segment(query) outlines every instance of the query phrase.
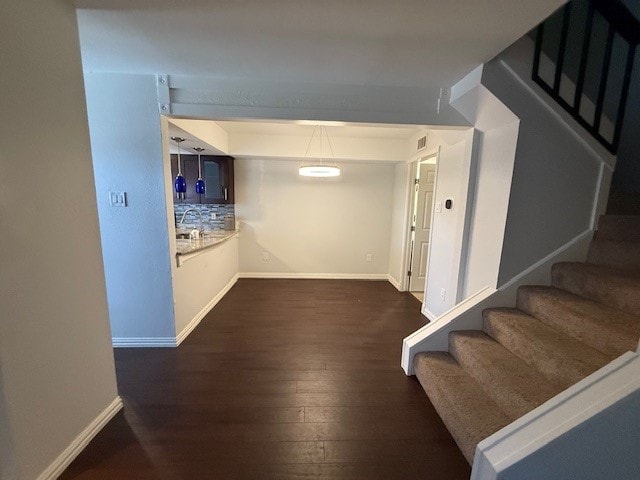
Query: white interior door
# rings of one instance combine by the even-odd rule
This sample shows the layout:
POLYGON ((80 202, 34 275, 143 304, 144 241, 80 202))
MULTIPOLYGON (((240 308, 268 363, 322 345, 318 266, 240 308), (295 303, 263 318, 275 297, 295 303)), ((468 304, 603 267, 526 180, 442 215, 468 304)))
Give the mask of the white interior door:
POLYGON ((422 163, 418 165, 419 173, 419 181, 416 194, 417 198, 415 214, 415 227, 411 268, 411 274, 409 284, 409 290, 413 292, 424 292, 425 286, 427 271, 430 236, 436 171, 436 165, 422 163))

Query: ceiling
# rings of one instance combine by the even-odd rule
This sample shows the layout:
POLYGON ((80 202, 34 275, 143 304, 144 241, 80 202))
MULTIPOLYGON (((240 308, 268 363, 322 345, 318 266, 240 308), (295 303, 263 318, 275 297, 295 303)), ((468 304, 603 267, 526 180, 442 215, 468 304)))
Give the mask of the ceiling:
MULTIPOLYGON (((337 122, 307 121, 274 121, 219 121, 215 122, 228 133, 235 134, 274 135, 299 136, 310 137, 317 125, 324 125, 329 137, 348 137, 406 139, 425 128, 415 125, 360 124, 337 122)), ((314 135, 320 136, 319 129, 314 135)))
POLYGON ((252 0, 74 0, 77 7, 84 68, 89 71, 199 75, 256 80, 406 87, 450 86, 478 65, 490 59, 528 31, 562 4, 564 0, 532 0, 527 2, 506 0, 252 0))
MULTIPOLYGON (((336 137, 407 140, 413 136, 425 130, 426 126, 412 125, 370 124, 358 123, 331 122, 313 121, 295 121, 277 120, 261 121, 253 120, 231 121, 210 120, 229 134, 298 136, 309 139, 313 133, 316 140, 320 137, 320 131, 313 132, 317 125, 324 125, 330 138, 336 137)), ((194 154, 193 147, 204 147, 203 155, 218 155, 224 153, 190 133, 173 124, 169 117, 169 137, 176 136, 186 139, 181 145, 181 153, 194 154)), ((170 142, 170 153, 177 153, 177 147, 174 142, 170 142)))

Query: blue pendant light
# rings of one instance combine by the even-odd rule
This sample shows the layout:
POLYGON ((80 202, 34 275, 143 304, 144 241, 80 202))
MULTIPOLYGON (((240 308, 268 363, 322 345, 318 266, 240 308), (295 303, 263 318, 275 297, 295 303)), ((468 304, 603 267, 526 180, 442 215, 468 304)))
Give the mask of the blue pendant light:
POLYGON ((201 159, 201 152, 205 149, 201 147, 194 147, 194 149, 198 154, 198 178, 195 184, 195 188, 196 194, 204 195, 206 190, 205 182, 202 178, 201 159))
POLYGON ((177 157, 178 155, 177 163, 178 169, 178 173, 176 177, 174 182, 174 186, 176 194, 176 198, 179 200, 184 200, 186 195, 186 190, 187 188, 186 181, 181 171, 180 145, 185 139, 181 137, 170 137, 177 144, 178 152, 177 157))

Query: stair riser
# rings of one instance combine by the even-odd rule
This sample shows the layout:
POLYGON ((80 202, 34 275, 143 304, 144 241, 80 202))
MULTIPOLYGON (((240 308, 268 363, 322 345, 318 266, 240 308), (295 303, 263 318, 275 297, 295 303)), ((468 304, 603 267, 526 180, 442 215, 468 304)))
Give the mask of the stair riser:
POLYGON ((477 443, 509 424, 510 420, 482 390, 446 352, 432 352, 425 354, 417 354, 415 361, 415 373, 427 395, 468 462, 472 465, 477 443))
POLYGON ((522 288, 518 291, 517 300, 517 308, 556 329, 613 358, 618 356, 625 352, 633 349, 636 343, 633 337, 621 330, 607 327, 606 321, 602 322, 593 321, 583 315, 578 311, 560 302, 554 300, 543 293, 522 288))
POLYGON ((475 380, 492 400, 512 419, 518 418, 536 407, 562 390, 556 385, 552 385, 540 374, 524 364, 521 360, 515 358, 501 346, 498 348, 481 340, 467 338, 463 332, 453 332, 449 338, 449 352, 471 378, 475 380), (516 385, 511 382, 511 378, 516 378, 516 385), (531 389, 531 385, 536 385, 536 389, 531 389), (507 366, 508 373, 502 367, 507 366))
POLYGON ((527 315, 517 309, 490 309, 483 312, 484 331, 514 354, 544 375, 547 379, 563 388, 567 388, 598 369, 609 361, 608 357, 576 340, 557 331, 536 319, 527 315))
POLYGON ((640 289, 637 284, 631 284, 622 279, 609 277, 603 278, 597 275, 584 272, 580 272, 554 265, 552 269, 552 286, 562 289, 574 294, 579 295, 635 315, 640 315, 640 289))
POLYGON ((596 239, 611 240, 625 242, 640 242, 640 216, 628 216, 607 215, 599 217, 598 228, 594 237, 596 239))
POLYGON ((588 256, 588 262, 594 264, 615 268, 628 271, 635 271, 640 270, 640 242, 636 243, 626 242, 618 242, 607 240, 594 240, 591 244, 588 256))

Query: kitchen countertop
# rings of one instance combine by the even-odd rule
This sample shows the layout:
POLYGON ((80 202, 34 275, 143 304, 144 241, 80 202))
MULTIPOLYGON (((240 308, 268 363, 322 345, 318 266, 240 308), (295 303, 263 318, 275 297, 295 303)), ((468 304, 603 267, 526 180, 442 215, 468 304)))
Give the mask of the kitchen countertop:
POLYGON ((196 239, 192 240, 188 239, 176 239, 176 255, 179 256, 189 255, 211 247, 221 243, 225 241, 238 233, 238 229, 234 230, 226 231, 223 230, 211 232, 206 232, 203 238, 196 239))

